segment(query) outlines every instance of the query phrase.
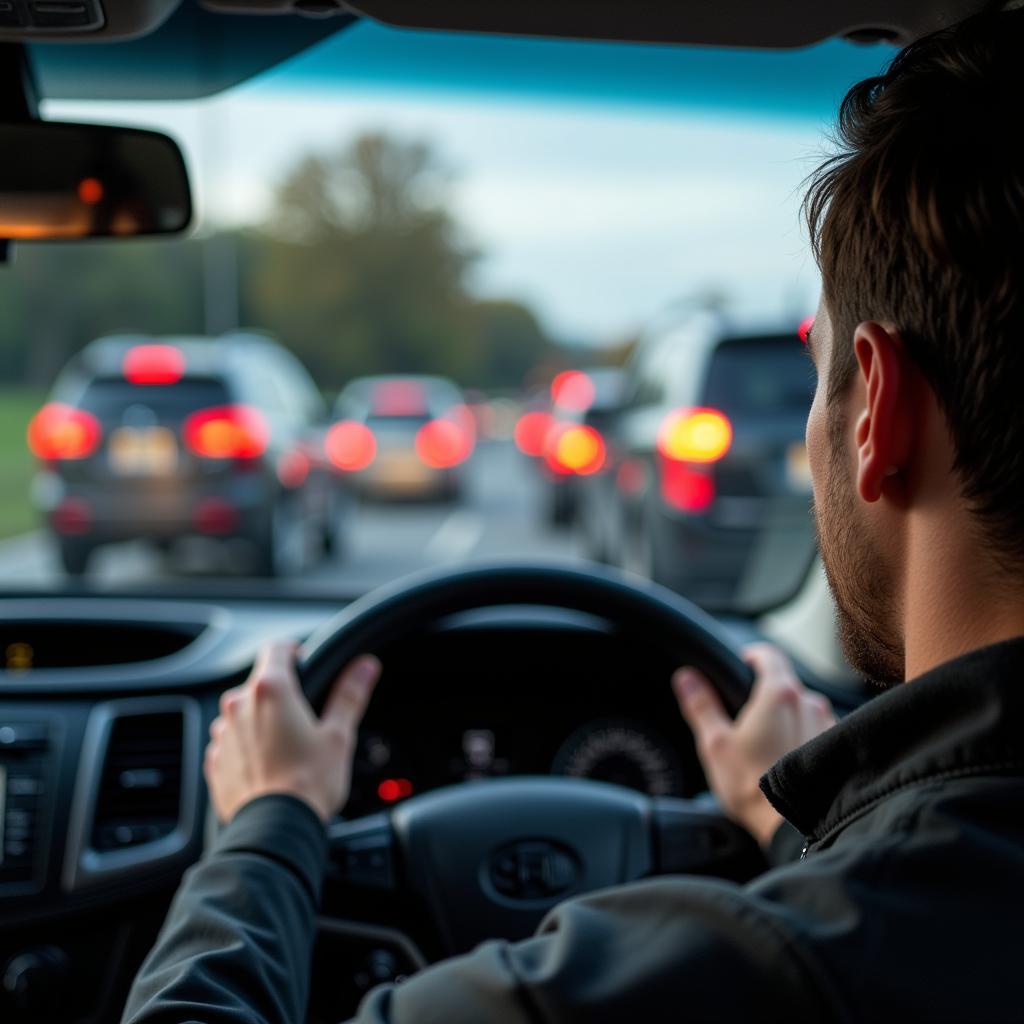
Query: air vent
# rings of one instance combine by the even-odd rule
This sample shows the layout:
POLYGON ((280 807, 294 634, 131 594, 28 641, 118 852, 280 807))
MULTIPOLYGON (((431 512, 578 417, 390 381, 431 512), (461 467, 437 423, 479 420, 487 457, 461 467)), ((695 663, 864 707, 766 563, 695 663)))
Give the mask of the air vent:
POLYGON ((175 831, 181 814, 184 717, 181 711, 120 715, 112 723, 100 785, 95 806, 91 846, 98 852, 134 847, 163 838, 175 831))

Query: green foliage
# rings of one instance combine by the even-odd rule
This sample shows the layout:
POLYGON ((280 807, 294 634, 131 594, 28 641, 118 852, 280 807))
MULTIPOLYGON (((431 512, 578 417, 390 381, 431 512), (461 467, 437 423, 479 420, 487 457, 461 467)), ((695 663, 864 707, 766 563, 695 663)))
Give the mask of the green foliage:
POLYGON ((236 304, 221 292, 238 284, 239 323, 270 331, 299 355, 325 389, 336 389, 354 375, 385 372, 433 372, 450 376, 466 385, 490 388, 517 387, 552 345, 534 315, 526 306, 509 300, 479 300, 470 293, 467 277, 479 255, 463 237, 449 210, 451 176, 428 145, 370 133, 332 154, 301 157, 279 184, 268 222, 233 235, 209 239, 99 242, 17 246, 14 263, 0 271, 0 381, 46 387, 72 353, 100 334, 126 330, 149 334, 198 334, 228 326, 236 304))
POLYGON ((3 482, 0 492, 0 537, 21 533, 35 526, 37 521, 30 500, 30 482, 35 469, 34 461, 27 448, 25 441, 26 428, 30 418, 44 400, 41 394, 28 391, 2 390, 0 394, 0 478, 3 482))

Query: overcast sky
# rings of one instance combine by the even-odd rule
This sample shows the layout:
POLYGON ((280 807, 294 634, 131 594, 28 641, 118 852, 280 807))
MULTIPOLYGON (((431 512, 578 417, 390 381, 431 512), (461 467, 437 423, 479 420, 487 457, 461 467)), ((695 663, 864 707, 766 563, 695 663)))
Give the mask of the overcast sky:
POLYGON ((383 130, 405 137, 429 140, 455 172, 452 203, 467 236, 484 253, 473 284, 481 294, 518 297, 532 303, 548 327, 560 336, 598 344, 618 340, 682 297, 710 287, 725 289, 745 315, 787 322, 813 309, 818 279, 799 221, 800 182, 823 153, 822 122, 806 119, 621 106, 611 108, 536 99, 471 100, 467 95, 364 88, 344 90, 279 88, 272 78, 247 85, 215 99, 193 103, 48 103, 47 116, 151 126, 169 130, 187 150, 203 224, 257 221, 266 209, 272 185, 301 153, 332 148, 366 130, 383 130))

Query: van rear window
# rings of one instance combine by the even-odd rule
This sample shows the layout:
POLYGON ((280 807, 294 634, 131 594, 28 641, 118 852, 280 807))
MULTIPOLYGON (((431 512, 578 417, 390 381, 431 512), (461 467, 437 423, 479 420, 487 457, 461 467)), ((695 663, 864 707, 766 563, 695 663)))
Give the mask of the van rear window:
POLYGON ((813 400, 815 381, 813 368, 795 334, 727 340, 719 345, 711 359, 704 401, 706 405, 724 411, 731 417, 806 414, 813 400))
POLYGON ((185 378, 172 384, 139 386, 119 378, 98 378, 88 385, 79 404, 81 408, 96 415, 101 421, 112 418, 119 419, 126 408, 135 405, 145 406, 162 419, 173 419, 186 416, 196 410, 227 404, 230 400, 227 389, 221 381, 207 378, 185 378))

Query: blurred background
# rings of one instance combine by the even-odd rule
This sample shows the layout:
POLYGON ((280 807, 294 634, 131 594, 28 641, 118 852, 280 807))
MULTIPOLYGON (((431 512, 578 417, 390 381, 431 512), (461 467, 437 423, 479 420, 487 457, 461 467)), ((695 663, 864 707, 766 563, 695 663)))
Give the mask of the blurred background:
MULTIPOLYGON (((187 240, 22 246, 0 274, 0 470, 0 577, 15 585, 166 586, 274 577, 274 584, 351 595, 421 567, 486 558, 596 559, 654 578, 713 609, 760 610, 792 595, 812 560, 814 545, 803 425, 814 384, 799 334, 817 304, 818 278, 800 223, 801 182, 827 151, 826 127, 847 85, 879 68, 888 51, 835 41, 799 51, 756 53, 410 33, 362 23, 225 94, 177 102, 45 102, 47 118, 141 125, 169 131, 186 149, 199 207, 196 231, 187 240)), ((48 48, 35 47, 34 61, 46 95, 48 48)))

